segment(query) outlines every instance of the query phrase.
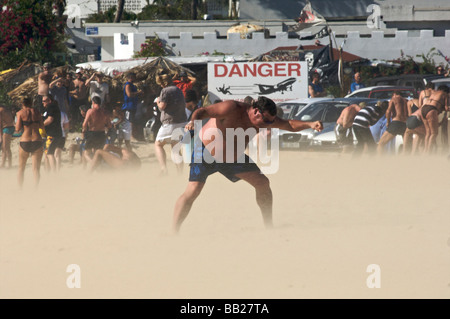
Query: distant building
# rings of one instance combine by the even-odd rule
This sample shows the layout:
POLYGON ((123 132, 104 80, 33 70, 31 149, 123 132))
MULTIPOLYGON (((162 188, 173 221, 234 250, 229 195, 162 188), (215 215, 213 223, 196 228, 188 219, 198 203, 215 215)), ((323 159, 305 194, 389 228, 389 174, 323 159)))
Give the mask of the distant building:
MULTIPOLYGON (((143 8, 147 5, 147 1, 145 0, 126 0, 124 6, 124 10, 128 12, 132 12, 136 14, 141 12, 143 8)), ((117 6, 117 0, 98 0, 99 2, 98 6, 100 11, 104 12, 114 6, 117 6)))

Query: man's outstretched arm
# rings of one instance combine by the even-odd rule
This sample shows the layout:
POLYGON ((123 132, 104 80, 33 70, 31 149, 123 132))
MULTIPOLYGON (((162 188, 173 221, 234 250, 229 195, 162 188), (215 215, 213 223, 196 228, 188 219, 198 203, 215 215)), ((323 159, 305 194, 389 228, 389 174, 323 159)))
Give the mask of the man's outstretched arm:
POLYGON ((277 118, 275 122, 271 125, 270 124, 269 128, 277 128, 288 131, 295 132, 310 128, 318 131, 322 131, 323 130, 323 126, 322 122, 318 121, 311 122, 296 120, 286 120, 278 118, 277 118))

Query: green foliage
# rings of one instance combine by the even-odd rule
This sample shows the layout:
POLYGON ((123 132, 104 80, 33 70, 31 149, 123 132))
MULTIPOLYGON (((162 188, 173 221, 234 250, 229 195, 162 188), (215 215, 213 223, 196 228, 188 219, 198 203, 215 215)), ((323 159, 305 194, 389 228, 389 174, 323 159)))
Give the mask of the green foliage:
MULTIPOLYGON (((142 12, 138 14, 137 18, 140 20, 191 20, 192 18, 191 5, 192 7, 192 0, 176 0, 172 1, 162 0, 155 0, 153 3, 148 5, 143 8, 142 12)), ((206 11, 206 6, 202 1, 198 1, 197 12, 197 17, 201 17, 206 11)))
MULTIPOLYGON (((117 7, 116 6, 112 6, 105 12, 90 14, 86 20, 86 22, 93 23, 113 23, 114 21, 117 7)), ((128 12, 124 10, 122 16, 122 20, 136 20, 138 16, 134 13, 130 12, 128 12)))
POLYGON ((362 80, 365 84, 369 80, 375 77, 393 76, 397 75, 410 74, 434 74, 436 67, 436 63, 434 59, 435 56, 439 56, 439 54, 435 48, 431 48, 429 52, 425 54, 418 54, 414 57, 418 58, 422 58, 422 62, 416 61, 413 56, 406 55, 401 51, 400 57, 390 62, 392 62, 399 65, 399 67, 391 67, 382 65, 374 67, 370 66, 362 66, 360 69, 362 80))
POLYGON ((168 55, 164 47, 164 45, 163 41, 156 36, 155 38, 150 38, 146 39, 146 42, 141 45, 141 49, 140 51, 135 53, 134 56, 135 58, 144 57, 149 57, 164 56, 168 55))
POLYGON ((5 105, 12 105, 12 101, 11 100, 7 94, 9 90, 5 83, 0 82, 0 104, 5 105))
POLYGON ((52 0, 23 0, 19 1, 9 0, 3 0, 0 9, 0 70, 18 67, 24 60, 41 63, 45 61, 56 62, 55 58, 53 53, 57 52, 61 53, 66 51, 65 41, 66 39, 64 32, 65 22, 62 18, 57 17, 53 12, 54 7, 52 0))

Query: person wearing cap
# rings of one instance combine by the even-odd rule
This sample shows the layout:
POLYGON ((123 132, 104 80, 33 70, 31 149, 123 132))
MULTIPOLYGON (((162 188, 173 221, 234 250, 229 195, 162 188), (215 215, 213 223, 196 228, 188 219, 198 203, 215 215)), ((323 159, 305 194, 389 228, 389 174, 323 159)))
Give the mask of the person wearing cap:
MULTIPOLYGON (((155 151, 161 170, 161 175, 167 175, 166 154, 164 149, 164 145, 171 144, 172 148, 180 141, 172 138, 172 134, 176 129, 184 127, 187 121, 186 110, 186 103, 183 93, 172 81, 172 77, 168 74, 159 74, 156 78, 156 83, 162 87, 160 94, 156 101, 157 107, 161 111, 160 120, 162 124, 155 139, 155 151)), ((178 173, 181 173, 183 168, 183 163, 177 163, 177 167, 178 173)))
POLYGON ((101 100, 101 106, 104 107, 110 102, 109 95, 109 85, 104 80, 104 75, 100 72, 96 72, 87 80, 85 84, 90 90, 90 97, 92 102, 93 97, 98 96, 101 100))
POLYGON ((179 88, 183 93, 186 98, 186 91, 191 90, 196 82, 196 78, 192 76, 190 76, 184 71, 182 71, 175 75, 173 79, 173 84, 179 88))

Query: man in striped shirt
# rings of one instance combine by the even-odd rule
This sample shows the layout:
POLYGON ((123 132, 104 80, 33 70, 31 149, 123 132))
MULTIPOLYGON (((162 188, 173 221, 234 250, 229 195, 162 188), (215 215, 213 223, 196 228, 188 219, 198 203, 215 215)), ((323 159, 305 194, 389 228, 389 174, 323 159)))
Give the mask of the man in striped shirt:
POLYGON ((355 155, 360 155, 364 151, 366 147, 369 152, 373 152, 376 147, 376 143, 369 127, 377 123, 379 119, 383 116, 386 111, 388 107, 388 101, 378 101, 375 106, 367 106, 361 109, 356 115, 353 122, 353 129, 355 136, 358 141, 357 145, 355 149, 355 155))

